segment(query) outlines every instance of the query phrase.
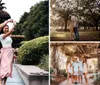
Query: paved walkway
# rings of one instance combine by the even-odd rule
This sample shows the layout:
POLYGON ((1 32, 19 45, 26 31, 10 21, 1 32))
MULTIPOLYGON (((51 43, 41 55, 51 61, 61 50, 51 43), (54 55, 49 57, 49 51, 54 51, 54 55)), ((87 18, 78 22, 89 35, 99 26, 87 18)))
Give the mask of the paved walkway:
MULTIPOLYGON (((69 83, 70 84, 67 84, 67 80, 66 80, 62 82, 58 85, 87 85, 85 84, 85 80, 83 80, 83 84, 72 84, 70 80, 69 83)), ((90 79, 89 78, 91 75, 92 74, 88 74, 88 78, 89 83, 88 85, 94 85, 93 82, 93 81, 94 80, 90 79)))
POLYGON ((7 83, 6 85, 24 85, 24 84, 20 76, 17 71, 17 70, 13 64, 13 71, 12 78, 8 78, 7 83))

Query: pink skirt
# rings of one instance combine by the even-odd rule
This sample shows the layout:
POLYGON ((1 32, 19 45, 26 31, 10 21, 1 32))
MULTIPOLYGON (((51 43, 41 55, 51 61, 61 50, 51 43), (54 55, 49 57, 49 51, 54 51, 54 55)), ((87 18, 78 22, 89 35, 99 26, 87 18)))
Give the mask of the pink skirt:
POLYGON ((12 77, 12 65, 13 55, 13 51, 11 47, 7 47, 9 48, 2 48, 1 51, 1 57, 0 70, 0 78, 8 77, 12 77))

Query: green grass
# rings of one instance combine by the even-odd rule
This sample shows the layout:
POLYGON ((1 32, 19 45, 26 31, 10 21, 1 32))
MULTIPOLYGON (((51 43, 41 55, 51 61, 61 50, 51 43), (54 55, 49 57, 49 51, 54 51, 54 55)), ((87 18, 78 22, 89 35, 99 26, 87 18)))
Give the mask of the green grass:
MULTIPOLYGON (((92 31, 88 30, 90 31, 84 30, 86 31, 79 31, 80 39, 80 41, 100 41, 100 38, 99 31, 92 31)), ((51 36, 50 40, 51 38, 51 41, 70 41, 71 40, 70 37, 70 32, 66 32, 62 31, 63 32, 57 31, 51 31, 50 38, 51 36)))

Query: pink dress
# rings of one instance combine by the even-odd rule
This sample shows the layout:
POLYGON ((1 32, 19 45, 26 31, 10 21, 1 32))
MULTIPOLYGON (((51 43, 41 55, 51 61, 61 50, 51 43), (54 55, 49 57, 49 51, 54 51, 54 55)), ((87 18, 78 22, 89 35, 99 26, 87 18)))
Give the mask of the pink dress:
POLYGON ((0 78, 8 77, 12 77, 12 67, 13 53, 12 47, 11 43, 12 45, 12 40, 10 36, 9 36, 4 39, 3 38, 2 39, 3 35, 2 33, 0 36, 1 45, 2 43, 1 56, 0 69, 0 78))

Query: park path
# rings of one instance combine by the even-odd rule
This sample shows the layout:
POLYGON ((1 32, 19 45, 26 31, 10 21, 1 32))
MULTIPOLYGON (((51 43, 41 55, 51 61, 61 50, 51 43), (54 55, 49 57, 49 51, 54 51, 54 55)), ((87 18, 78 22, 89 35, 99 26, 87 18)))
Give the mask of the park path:
POLYGON ((6 85, 24 85, 23 81, 20 76, 19 73, 18 74, 16 67, 15 69, 15 65, 13 65, 13 69, 12 78, 8 78, 7 83, 6 85))
MULTIPOLYGON (((87 85, 85 83, 85 80, 83 80, 83 84, 72 84, 70 80, 69 83, 70 84, 67 84, 67 80, 66 80, 62 82, 58 85, 87 85)), ((88 85, 93 85, 93 79, 89 79, 90 76, 94 74, 88 74, 88 78, 89 84, 88 85)))

